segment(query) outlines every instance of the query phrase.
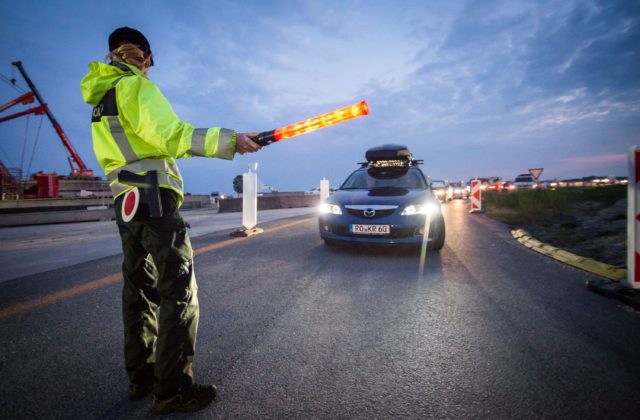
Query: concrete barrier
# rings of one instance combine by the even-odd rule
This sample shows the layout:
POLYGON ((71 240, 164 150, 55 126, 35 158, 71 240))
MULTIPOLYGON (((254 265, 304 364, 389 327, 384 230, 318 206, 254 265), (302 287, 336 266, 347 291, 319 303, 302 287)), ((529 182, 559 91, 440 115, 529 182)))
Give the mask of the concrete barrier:
MULTIPOLYGON (((319 205, 320 200, 319 195, 298 193, 286 194, 269 194, 258 197, 258 211, 265 210, 291 208, 314 207, 319 205)), ((220 200, 219 213, 238 212, 242 212, 242 198, 228 198, 220 200)))
POLYGON ((183 203, 180 209, 184 209, 201 208, 210 207, 214 206, 211 199, 208 195, 185 195, 183 203))
MULTIPOLYGON (((113 208, 113 198, 106 198, 39 199, 19 200, 8 200, 0 201, 0 227, 64 223, 112 220, 116 218, 113 208)), ((189 209, 214 207, 208 195, 186 195, 181 209, 189 209)))
MULTIPOLYGON (((112 199, 62 199, 5 201, 0 203, 0 227, 91 221, 110 220, 115 219, 112 199)), ((301 193, 283 193, 263 195, 258 197, 258 210, 312 207, 319 205, 319 195, 301 193)), ((186 195, 181 209, 190 209, 212 207, 216 207, 211 201, 210 197, 205 195, 186 195)), ((242 212, 242 197, 233 199, 220 199, 219 204, 219 212, 242 212)))
POLYGON ((2 200, 0 200, 0 214, 16 212, 17 213, 21 212, 57 210, 65 210, 65 208, 81 207, 85 208, 88 206, 107 206, 112 205, 113 201, 112 197, 105 197, 103 198, 65 198, 43 199, 2 200))
POLYGON ((102 221, 115 219, 115 214, 113 208, 106 209, 86 210, 70 210, 48 211, 0 214, 0 227, 61 223, 81 222, 92 221, 102 221))

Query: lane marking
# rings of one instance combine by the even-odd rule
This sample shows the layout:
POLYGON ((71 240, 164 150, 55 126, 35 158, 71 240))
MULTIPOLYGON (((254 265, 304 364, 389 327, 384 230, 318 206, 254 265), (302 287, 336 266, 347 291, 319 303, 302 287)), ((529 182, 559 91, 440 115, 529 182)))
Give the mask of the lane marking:
POLYGON ((109 285, 122 280, 122 273, 115 273, 97 280, 57 292, 52 293, 33 299, 29 300, 0 309, 0 320, 26 312, 39 307, 55 303, 82 294, 100 287, 109 285))
MULTIPOLYGON (((0 321, 10 317, 24 313, 40 307, 49 305, 55 303, 89 292, 98 288, 121 282, 123 280, 122 273, 114 273, 104 277, 64 290, 47 294, 40 297, 28 300, 0 309, 0 321)), ((194 256, 200 255, 209 252, 249 239, 240 237, 231 239, 194 249, 194 256)), ((280 231, 316 219, 314 218, 307 218, 270 228, 264 230, 263 234, 272 233, 280 231)))

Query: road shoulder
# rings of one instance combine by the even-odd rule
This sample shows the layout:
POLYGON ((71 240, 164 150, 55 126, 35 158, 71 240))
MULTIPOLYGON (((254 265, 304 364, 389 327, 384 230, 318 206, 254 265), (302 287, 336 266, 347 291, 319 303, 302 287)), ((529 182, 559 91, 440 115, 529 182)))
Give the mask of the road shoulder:
POLYGON ((640 310, 640 291, 631 288, 622 283, 627 277, 627 270, 625 269, 580 256, 567 251, 542 242, 532 237, 523 229, 511 230, 512 237, 528 248, 534 251, 554 259, 560 262, 594 274, 603 279, 589 280, 586 285, 588 289, 594 292, 607 297, 613 298, 630 306, 637 310, 640 310))

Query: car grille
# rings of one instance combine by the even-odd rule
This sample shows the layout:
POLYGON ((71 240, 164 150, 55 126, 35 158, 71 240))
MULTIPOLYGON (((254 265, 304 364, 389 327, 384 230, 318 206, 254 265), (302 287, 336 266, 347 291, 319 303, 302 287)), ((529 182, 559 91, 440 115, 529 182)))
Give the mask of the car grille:
POLYGON ((396 209, 375 210, 375 214, 372 216, 365 216, 366 209, 357 209, 347 208, 347 210, 350 215, 369 220, 375 219, 388 216, 394 213, 396 209))

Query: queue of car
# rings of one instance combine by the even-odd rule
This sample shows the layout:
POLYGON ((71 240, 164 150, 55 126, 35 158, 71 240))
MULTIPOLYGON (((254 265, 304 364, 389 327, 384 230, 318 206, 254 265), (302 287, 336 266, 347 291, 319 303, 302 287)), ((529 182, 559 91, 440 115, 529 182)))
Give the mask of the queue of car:
MULTIPOLYGON (((320 204, 318 223, 320 235, 327 245, 358 243, 372 244, 425 245, 435 252, 443 247, 445 239, 445 224, 441 204, 452 200, 469 198, 471 181, 467 183, 460 181, 450 182, 445 179, 432 180, 424 175, 419 166, 423 162, 414 158, 405 145, 388 144, 368 149, 365 154, 366 161, 350 174, 338 189, 320 204)), ((537 188, 537 183, 531 174, 520 174, 512 181, 503 181, 501 177, 478 178, 483 190, 510 191, 537 188)), ((318 190, 312 189, 307 194, 319 194, 318 190)))
POLYGON ((484 178, 482 177, 470 179, 467 185, 470 186, 472 181, 476 180, 480 181, 480 187, 482 191, 504 191, 508 192, 529 189, 535 189, 540 185, 531 174, 520 174, 512 181, 505 181, 500 177, 488 177, 484 178))
POLYGON ((470 193, 470 186, 461 181, 456 181, 458 182, 451 182, 450 184, 452 188, 453 199, 466 199, 469 197, 470 193))
POLYGON ((515 179, 513 183, 514 189, 518 190, 527 189, 533 189, 537 187, 537 182, 531 174, 519 174, 515 179))
POLYGON ((453 189, 448 180, 432 180, 431 185, 432 185, 432 189, 437 198, 442 202, 445 202, 453 200, 453 189))

